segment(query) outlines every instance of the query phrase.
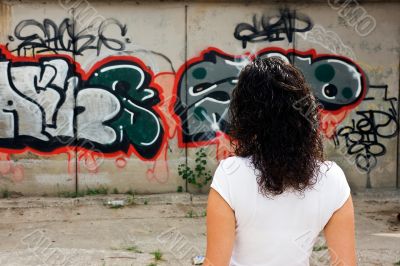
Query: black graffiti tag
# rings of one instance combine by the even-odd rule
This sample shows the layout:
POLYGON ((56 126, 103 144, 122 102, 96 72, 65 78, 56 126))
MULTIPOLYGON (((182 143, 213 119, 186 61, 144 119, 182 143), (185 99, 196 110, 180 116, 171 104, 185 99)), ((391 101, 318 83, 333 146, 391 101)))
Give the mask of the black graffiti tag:
POLYGON ((22 20, 14 29, 14 36, 9 36, 10 42, 21 41, 14 50, 10 46, 9 42, 7 46, 12 52, 16 52, 19 56, 23 55, 26 56, 29 49, 33 55, 42 53, 51 52, 55 53, 62 52, 69 52, 75 55, 82 55, 84 51, 91 50, 95 50, 98 56, 103 47, 116 51, 124 51, 126 44, 130 42, 130 39, 125 37, 127 33, 127 27, 115 19, 107 19, 103 21, 96 27, 92 25, 78 31, 73 20, 66 18, 59 25, 51 19, 44 19, 42 23, 33 19, 22 20), (106 33, 111 31, 116 32, 120 32, 121 39, 112 38, 108 37, 106 33))
POLYGON ((306 32, 312 29, 313 25, 312 21, 308 16, 295 11, 296 10, 281 9, 279 15, 271 16, 263 15, 259 21, 256 15, 253 16, 253 24, 245 23, 239 23, 236 27, 234 33, 234 37, 238 40, 242 41, 242 47, 246 48, 248 42, 254 43, 268 41, 270 42, 284 40, 286 35, 287 40, 291 43, 295 32, 306 32))
MULTIPOLYGON (((383 139, 388 139, 394 137, 398 134, 399 127, 399 123, 397 119, 397 112, 394 104, 398 100, 395 98, 386 98, 387 86, 370 86, 370 89, 385 89, 385 96, 384 101, 390 103, 390 107, 386 110, 374 109, 358 111, 356 113, 357 116, 351 121, 351 125, 340 128, 337 132, 335 138, 335 145, 338 146, 340 138, 344 140, 347 150, 348 155, 355 155, 355 162, 358 168, 368 173, 377 165, 377 158, 386 154, 387 149, 382 142, 383 139)), ((371 97, 363 100, 365 101, 371 101, 376 99, 371 97)))

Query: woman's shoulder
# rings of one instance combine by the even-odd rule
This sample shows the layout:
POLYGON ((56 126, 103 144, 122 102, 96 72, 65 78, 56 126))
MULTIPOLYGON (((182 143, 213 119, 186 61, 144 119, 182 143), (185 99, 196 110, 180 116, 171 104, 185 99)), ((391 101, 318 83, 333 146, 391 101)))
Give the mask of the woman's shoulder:
POLYGON ((347 185, 347 181, 346 176, 343 170, 342 169, 336 162, 332 161, 325 161, 320 163, 319 176, 318 174, 319 182, 320 183, 325 187, 330 190, 333 190, 336 186, 336 188, 340 188, 347 185))
POLYGON ((320 174, 322 174, 325 176, 331 177, 333 176, 337 176, 337 174, 343 174, 343 170, 342 169, 336 162, 327 160, 327 161, 320 162, 319 170, 320 174))
POLYGON ((236 156, 231 156, 220 161, 219 165, 216 170, 211 185, 211 187, 219 193, 230 206, 234 210, 242 209, 243 204, 249 200, 249 198, 253 198, 257 193, 257 184, 253 169, 250 162, 251 162, 249 158, 236 156))
POLYGON ((218 168, 220 168, 225 174, 230 175, 240 172, 244 170, 247 170, 251 168, 251 161, 249 157, 231 156, 220 161, 218 168))

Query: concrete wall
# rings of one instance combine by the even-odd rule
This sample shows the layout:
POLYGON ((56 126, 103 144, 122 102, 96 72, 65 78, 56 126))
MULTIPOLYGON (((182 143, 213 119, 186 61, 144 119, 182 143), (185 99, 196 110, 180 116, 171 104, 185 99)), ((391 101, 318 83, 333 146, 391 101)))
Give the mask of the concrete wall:
MULTIPOLYGON (((399 2, 363 2, 362 6, 351 0, 339 5, 334 0, 309 3, 255 3, 237 1, 233 3, 211 2, 144 2, 60 0, 56 1, 2 1, 0 5, 0 161, 0 187, 5 191, 12 191, 28 195, 48 195, 103 186, 123 192, 130 190, 141 193, 174 192, 181 185, 186 190, 186 182, 178 174, 178 164, 195 165, 196 151, 203 146, 207 155, 207 169, 212 170, 227 153, 226 114, 230 94, 241 67, 255 56, 277 55, 291 61, 302 69, 324 107, 321 129, 326 138, 327 157, 342 166, 353 189, 378 188, 395 188, 398 184, 399 24, 399 2)), ((195 187, 188 185, 189 191, 197 191, 195 187)))

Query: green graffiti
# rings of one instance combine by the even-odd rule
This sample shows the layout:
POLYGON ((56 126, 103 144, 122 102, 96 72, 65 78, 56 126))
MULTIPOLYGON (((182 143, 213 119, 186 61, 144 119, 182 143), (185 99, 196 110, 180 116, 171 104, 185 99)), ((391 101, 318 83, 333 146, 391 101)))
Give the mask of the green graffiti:
POLYGON ((196 107, 194 110, 194 115, 196 119, 200 121, 204 121, 206 119, 205 115, 207 115, 207 110, 205 108, 201 107, 196 107))
POLYGON ((202 67, 200 67, 193 70, 192 74, 195 79, 204 79, 206 77, 207 73, 206 69, 202 67))
POLYGON ((348 87, 345 87, 342 92, 343 97, 347 98, 345 99, 350 99, 353 95, 352 89, 348 87))
POLYGON ((335 70, 334 69, 331 65, 327 64, 323 64, 323 65, 318 66, 315 71, 315 75, 318 80, 324 82, 328 82, 332 80, 335 74, 335 70))
POLYGON ((114 129, 118 136, 118 141, 122 143, 132 144, 142 157, 151 158, 156 154, 160 147, 164 133, 157 113, 153 110, 153 106, 159 102, 158 92, 153 88, 149 87, 151 76, 137 65, 129 61, 116 61, 98 68, 96 72, 92 74, 88 81, 88 85, 104 88, 115 95, 121 103, 121 110, 119 115, 108 124, 114 129))

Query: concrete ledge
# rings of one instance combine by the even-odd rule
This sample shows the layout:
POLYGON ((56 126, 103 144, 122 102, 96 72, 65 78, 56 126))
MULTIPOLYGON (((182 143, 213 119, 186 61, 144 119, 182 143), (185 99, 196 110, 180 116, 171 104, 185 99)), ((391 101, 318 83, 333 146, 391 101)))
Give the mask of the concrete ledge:
POLYGON ((367 190, 358 191, 354 191, 353 190, 352 195, 359 198, 363 198, 365 200, 387 200, 387 199, 400 201, 400 189, 365 189, 367 190))
POLYGON ((207 203, 208 195, 208 194, 206 195, 192 195, 192 203, 195 204, 205 204, 207 203))
POLYGON ((176 204, 192 204, 191 194, 187 193, 169 193, 165 194, 137 195, 134 196, 122 194, 101 195, 95 196, 89 196, 74 198, 50 197, 24 197, 14 198, 0 199, 0 209, 30 208, 65 207, 84 206, 99 205, 103 205, 110 201, 121 200, 135 204, 157 205, 176 204))
MULTIPOLYGON (((149 205, 168 205, 172 204, 195 205, 203 205, 207 204, 207 195, 184 193, 170 193, 160 194, 138 195, 133 196, 124 194, 115 194, 105 195, 87 196, 74 198, 52 197, 24 197, 0 199, 0 209, 34 208, 70 207, 83 206, 104 205, 111 201, 122 201, 130 203, 128 204, 149 205)), ((363 191, 356 191, 352 192, 353 197, 359 199, 381 201, 389 200, 400 201, 400 189, 370 189, 363 191)))

